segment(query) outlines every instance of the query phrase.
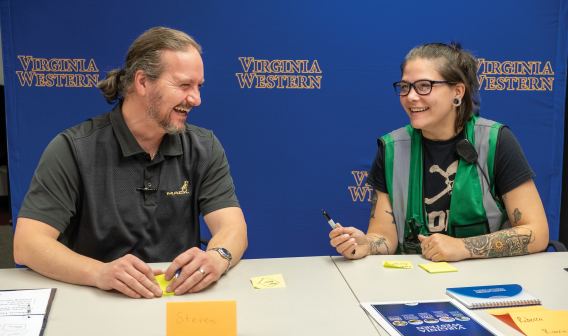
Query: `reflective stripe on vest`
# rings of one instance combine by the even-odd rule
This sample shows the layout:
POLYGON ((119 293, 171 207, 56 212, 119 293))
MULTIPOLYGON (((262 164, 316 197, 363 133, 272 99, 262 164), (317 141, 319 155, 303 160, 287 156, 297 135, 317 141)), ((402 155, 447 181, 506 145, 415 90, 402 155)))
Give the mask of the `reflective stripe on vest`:
MULTIPOLYGON (((485 171, 492 185, 494 185, 494 178, 493 174, 494 170, 494 157, 491 158, 491 164, 489 164, 488 157, 491 129, 495 122, 484 118, 478 118, 474 127, 475 143, 475 148, 478 154, 478 162, 479 164, 477 168, 482 188, 483 198, 483 205, 486 212, 487 219, 489 224, 490 232, 494 232, 506 227, 511 227, 510 223, 508 219, 503 223, 503 213, 493 196, 493 192, 484 177, 480 167, 485 171)), ((496 136, 495 138, 495 142, 494 146, 496 146, 496 136)))

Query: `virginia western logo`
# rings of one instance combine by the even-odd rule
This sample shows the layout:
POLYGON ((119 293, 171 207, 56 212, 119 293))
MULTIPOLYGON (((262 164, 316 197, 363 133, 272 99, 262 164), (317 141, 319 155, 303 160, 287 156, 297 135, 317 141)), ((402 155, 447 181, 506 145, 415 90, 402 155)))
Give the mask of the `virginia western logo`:
POLYGON ((99 79, 99 70, 94 59, 49 58, 42 58, 26 55, 17 55, 22 70, 15 71, 21 87, 95 87, 99 79))
POLYGON ((373 192, 373 188, 368 184, 366 182, 368 175, 368 171, 359 171, 355 170, 350 172, 355 180, 355 185, 347 186, 349 191, 353 202, 362 202, 366 201, 371 202, 373 192))
POLYGON ((490 91, 496 90, 500 91, 504 90, 511 91, 553 91, 554 72, 550 61, 492 61, 480 58, 478 61, 478 78, 480 85, 480 89, 490 91))
POLYGON ((317 60, 278 60, 256 59, 253 57, 238 57, 243 71, 235 74, 237 78, 240 88, 269 89, 321 89, 323 73, 317 60))
POLYGON ((190 194, 189 187, 189 181, 185 180, 182 184, 182 185, 178 191, 174 191, 166 192, 166 195, 169 196, 175 196, 186 195, 190 194))

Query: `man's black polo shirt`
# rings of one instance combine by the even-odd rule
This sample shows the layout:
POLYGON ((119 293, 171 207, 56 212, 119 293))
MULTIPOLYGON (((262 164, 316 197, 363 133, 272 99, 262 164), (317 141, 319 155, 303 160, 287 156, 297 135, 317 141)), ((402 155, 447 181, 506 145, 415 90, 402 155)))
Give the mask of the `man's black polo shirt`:
POLYGON ((212 132, 192 125, 186 125, 186 130, 181 134, 165 136, 154 160, 141 148, 128 128, 118 106, 111 112, 84 122, 61 133, 54 138, 43 153, 18 216, 38 220, 52 226, 61 232, 59 240, 76 252, 103 261, 108 262, 129 253, 136 255, 146 262, 157 262, 170 261, 188 248, 199 245, 199 216, 221 208, 239 206, 235 193, 229 167, 223 148, 212 132))

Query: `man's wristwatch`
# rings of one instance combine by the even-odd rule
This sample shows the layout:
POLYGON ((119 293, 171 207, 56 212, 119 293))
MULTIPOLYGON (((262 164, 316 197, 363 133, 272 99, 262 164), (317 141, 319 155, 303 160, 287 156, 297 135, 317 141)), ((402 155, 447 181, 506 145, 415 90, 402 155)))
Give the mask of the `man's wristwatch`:
POLYGON ((223 258, 228 261, 228 265, 223 274, 226 274, 228 271, 231 265, 232 260, 232 256, 230 252, 230 251, 225 248, 221 247, 214 247, 216 248, 211 248, 206 251, 215 251, 223 258))

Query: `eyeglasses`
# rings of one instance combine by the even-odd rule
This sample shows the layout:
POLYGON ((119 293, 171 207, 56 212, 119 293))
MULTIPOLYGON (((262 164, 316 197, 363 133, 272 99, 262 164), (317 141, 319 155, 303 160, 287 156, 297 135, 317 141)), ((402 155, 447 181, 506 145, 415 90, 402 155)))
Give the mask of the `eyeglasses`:
POLYGON ((412 83, 405 81, 401 81, 393 83, 393 86, 396 94, 400 96, 407 96, 410 92, 411 88, 414 88, 416 93, 420 95, 427 95, 431 93, 432 87, 436 84, 456 84, 455 82, 445 81, 439 81, 429 80, 423 79, 425 80, 419 80, 412 83))

